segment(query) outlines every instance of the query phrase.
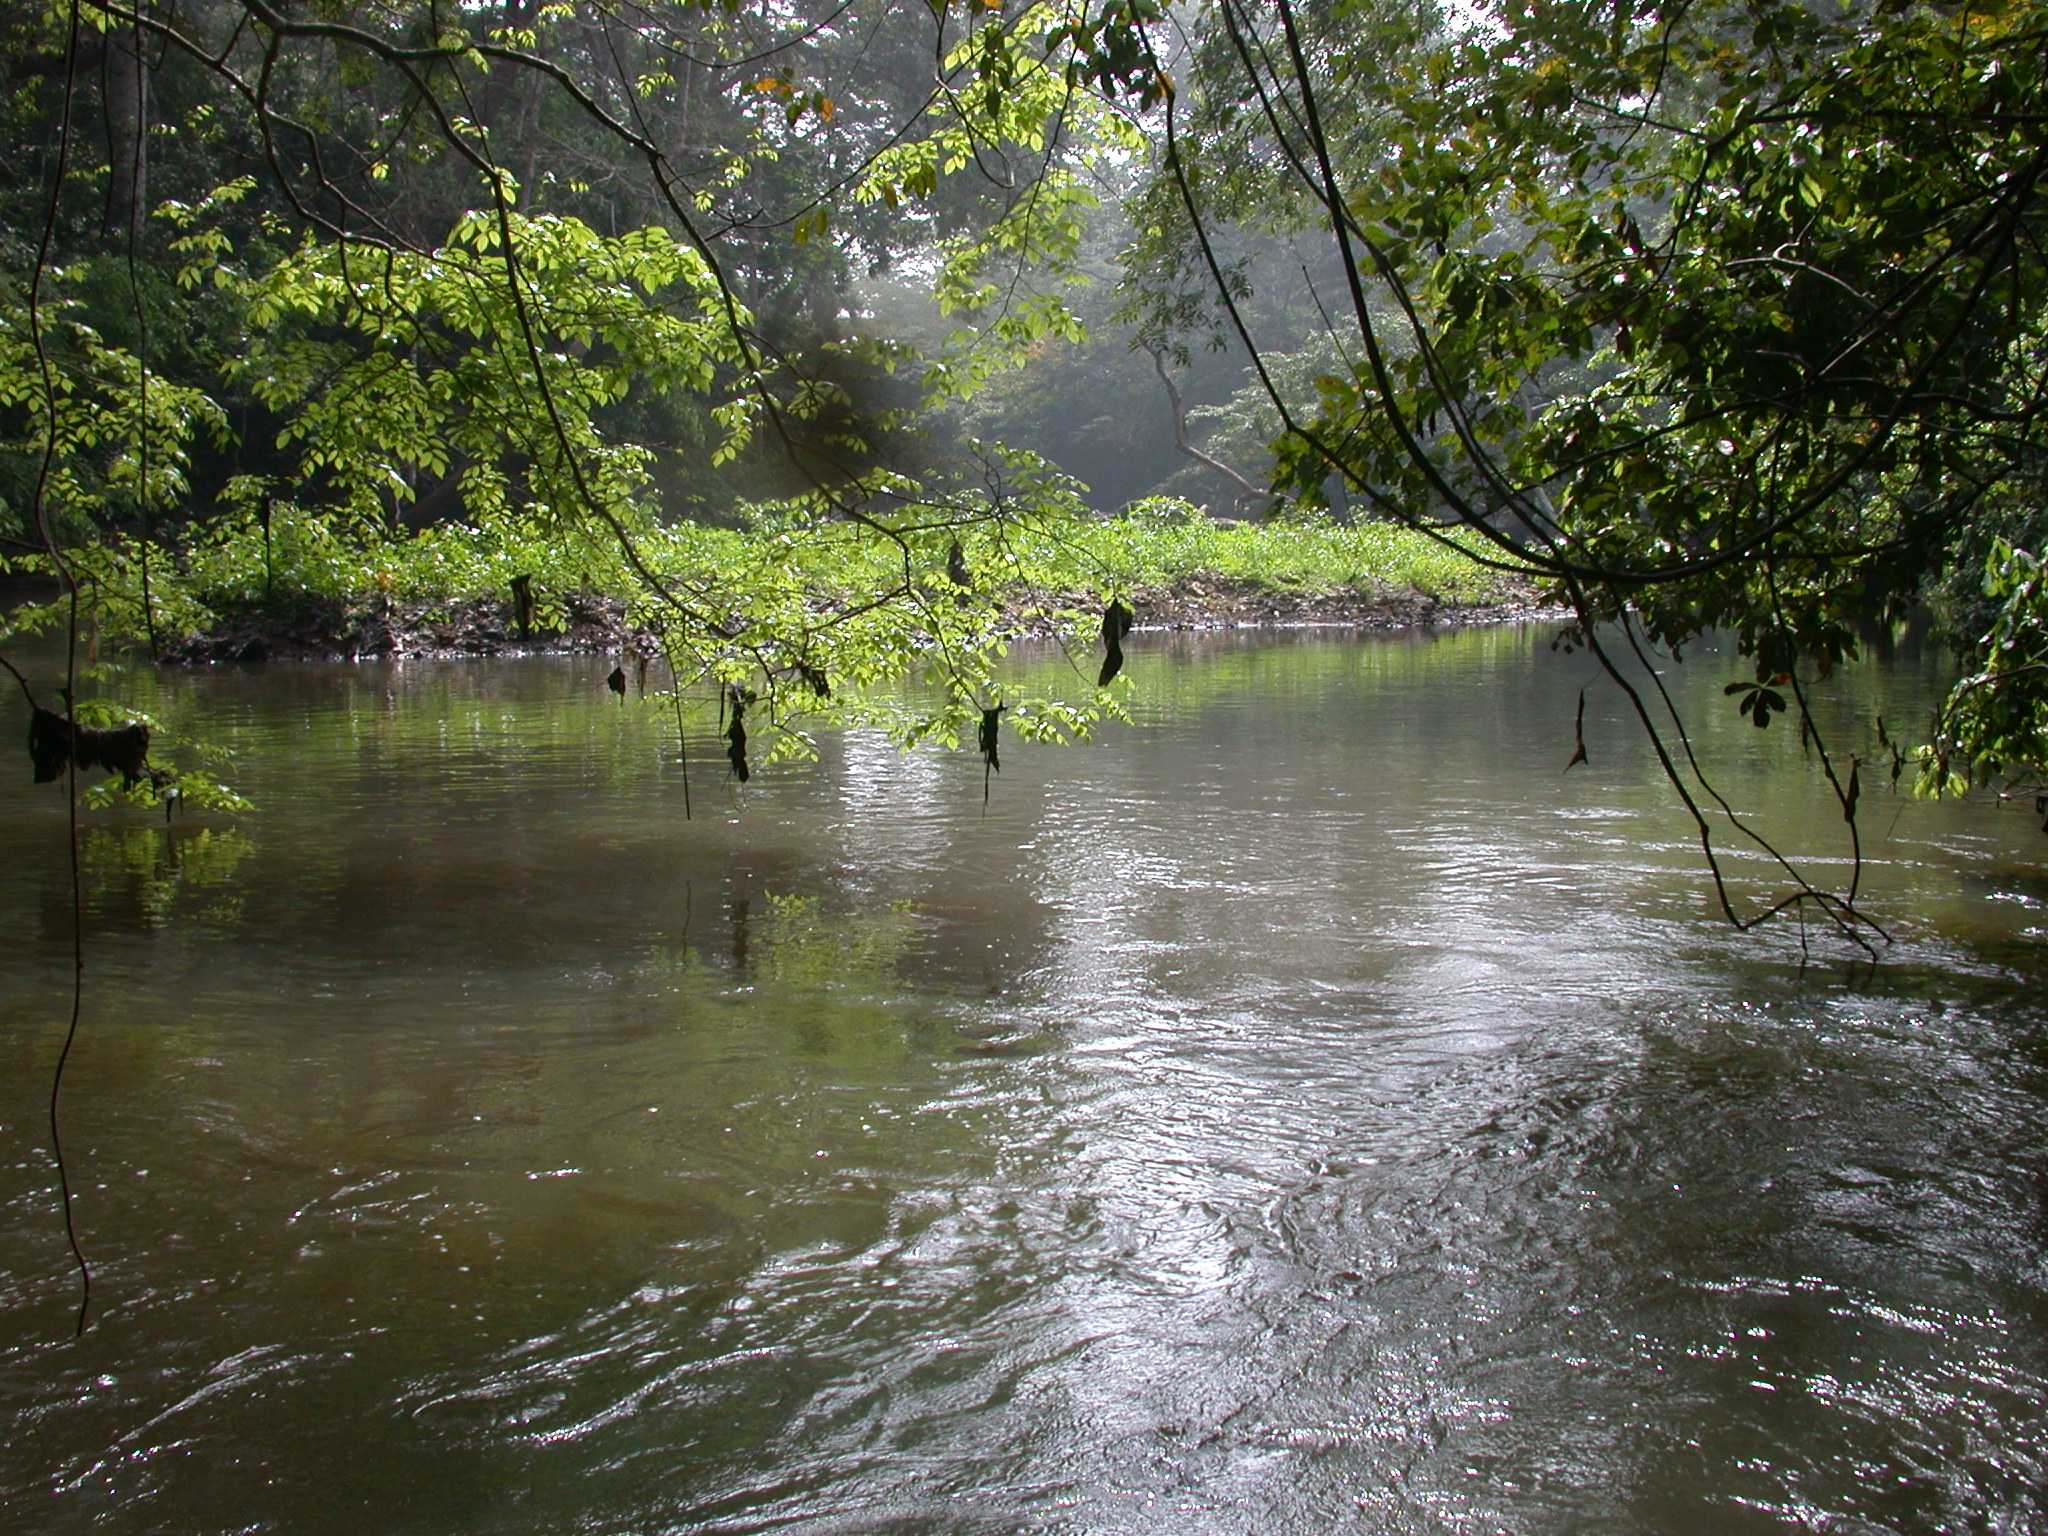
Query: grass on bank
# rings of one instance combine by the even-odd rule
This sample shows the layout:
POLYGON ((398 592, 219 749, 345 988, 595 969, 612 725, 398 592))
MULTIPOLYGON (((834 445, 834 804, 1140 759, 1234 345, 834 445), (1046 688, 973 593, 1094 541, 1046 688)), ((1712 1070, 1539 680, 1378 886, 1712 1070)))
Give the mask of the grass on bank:
POLYGON ((1501 576, 1423 534, 1384 522, 1335 523, 1327 518, 1300 517, 1264 523, 1216 524, 1183 502, 1161 499, 1136 504, 1122 516, 1083 526, 1074 539, 1112 580, 1131 587, 1176 587, 1210 578, 1289 592, 1331 593, 1347 589, 1411 591, 1446 602, 1480 603, 1505 600, 1515 594, 1501 576))
MULTIPOLYGON (((339 525, 331 517, 277 503, 264 526, 252 514, 219 523, 181 551, 153 551, 151 602, 157 631, 164 638, 209 633, 230 624, 349 609, 380 598, 407 605, 486 600, 507 602, 514 577, 530 575, 541 598, 536 628, 560 628, 563 596, 580 590, 622 596, 631 583, 616 543, 604 529, 538 528, 529 520, 443 525, 397 536, 339 525)), ((1517 594, 1497 575, 1423 535, 1385 523, 1337 524, 1325 518, 1297 517, 1265 523, 1217 525, 1184 502, 1163 498, 1137 503, 1116 517, 961 529, 967 559, 996 594, 1168 591, 1209 583, 1295 594, 1409 592, 1451 603, 1503 601, 1517 594)), ((700 593, 745 585, 740 575, 772 569, 804 591, 858 596, 902 579, 902 553, 846 524, 792 535, 767 521, 753 529, 684 524, 644 530, 635 537, 642 559, 664 576, 700 593)), ((81 550, 73 559, 102 601, 93 622, 108 639, 143 640, 136 545, 81 550)), ((920 555, 940 572, 952 533, 941 529, 920 555)))

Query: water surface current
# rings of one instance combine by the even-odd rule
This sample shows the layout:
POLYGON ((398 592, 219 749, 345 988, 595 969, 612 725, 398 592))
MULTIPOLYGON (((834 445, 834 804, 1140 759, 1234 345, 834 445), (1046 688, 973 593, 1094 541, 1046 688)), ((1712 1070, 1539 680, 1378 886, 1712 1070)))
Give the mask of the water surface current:
MULTIPOLYGON (((94 1264, 94 1321, 79 1341, 45 1105, 72 979, 63 797, 11 756, 0 800, 0 1529, 47 1532, 1709 1532, 2048 1530, 2048 842, 2023 805, 1911 803, 1865 761, 1863 902, 1895 937, 1874 971, 1811 923, 1744 938, 1718 921, 1695 838, 1614 693, 1537 628, 1397 638, 1136 639, 1134 725, 1071 751, 1008 743, 986 809, 972 752, 901 754, 871 735, 825 736, 818 760, 727 781, 708 713, 692 722, 689 821, 671 714, 605 692, 609 658, 199 671, 123 681, 150 708, 229 747, 256 813, 235 822, 115 811, 84 823, 86 1006, 62 1101, 80 1239, 94 1264), (1582 685, 1590 763, 1563 774, 1582 685)), ((1705 652, 1669 674, 1715 781, 1775 838, 1840 874, 1845 826, 1792 731, 1754 732, 1719 691, 1742 665, 1705 652)), ((1821 702, 1838 750, 1873 754, 1872 714, 1917 724, 1935 694, 1930 671, 1908 662, 1837 679, 1821 702)), ((1773 890, 1768 862, 1727 844, 1742 900, 1773 890)), ((1020 663, 1036 685, 1086 686, 1056 654, 1020 663)))

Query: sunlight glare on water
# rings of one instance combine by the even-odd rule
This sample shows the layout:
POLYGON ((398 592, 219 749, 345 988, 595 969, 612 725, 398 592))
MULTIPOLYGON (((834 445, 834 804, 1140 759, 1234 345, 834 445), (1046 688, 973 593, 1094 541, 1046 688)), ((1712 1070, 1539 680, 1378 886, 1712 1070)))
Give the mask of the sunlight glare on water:
MULTIPOLYGON (((1139 637, 1135 726, 1071 752, 1009 745, 986 812, 973 753, 899 755, 865 735, 824 739, 820 762, 730 785, 700 717, 687 823, 671 713, 609 698, 601 659, 172 673, 130 684, 229 745, 259 813, 232 827, 105 815, 86 827, 88 1010, 65 1090, 66 1140, 97 1305, 81 1342, 42 1117, 70 979, 62 799, 12 780, 0 794, 1 996, 1 1514, 8 1529, 504 1532, 762 1530, 1385 1531, 2030 1530, 2048 1523, 2048 1010, 2039 993, 2043 838, 2018 808, 1865 797, 1866 900, 1897 937, 1874 973, 1817 931, 1741 939, 1716 921, 1694 839, 1612 696, 1589 693, 1589 765, 1563 775, 1582 668, 1529 629, 1386 640, 1139 637)), ((1787 842, 1838 861, 1840 818, 1786 732, 1760 741, 1719 700, 1729 663, 1705 653, 1675 675, 1717 774, 1787 842)), ((1924 711, 1932 675, 1909 664, 1845 680, 1826 704, 1847 748, 1872 710, 1924 711)), ((1760 860, 1735 859, 1741 892, 1762 890, 1760 860)))

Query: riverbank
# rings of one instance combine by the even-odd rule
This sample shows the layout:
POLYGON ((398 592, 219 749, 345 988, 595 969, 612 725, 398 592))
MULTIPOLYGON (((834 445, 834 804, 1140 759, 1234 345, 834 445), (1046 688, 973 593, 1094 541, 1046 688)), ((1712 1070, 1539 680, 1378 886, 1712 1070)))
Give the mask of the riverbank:
MULTIPOLYGON (((332 528, 311 510, 274 508, 265 539, 231 531, 157 552, 147 618, 134 564, 103 566, 80 618, 91 649, 152 650, 173 664, 564 653, 659 653, 659 638, 636 627, 651 611, 624 598, 641 583, 612 543, 561 530, 530 536, 504 526, 439 525, 401 539, 332 528), (514 587, 531 595, 524 626, 514 611, 514 587)), ((1118 593, 1142 630, 1321 628, 1367 631, 1488 624, 1536 615, 1532 592, 1426 534, 1386 524, 1303 519, 1257 524, 1215 524, 1177 503, 1162 503, 1056 530, 1020 529, 999 541, 971 533, 963 540, 926 540, 913 555, 933 598, 951 604, 958 580, 993 593, 1015 638, 1050 636, 1059 611, 1091 633, 1105 593, 1118 593)), ((746 530, 682 523, 640 533, 635 560, 696 594, 723 594, 733 621, 800 603, 824 623, 839 604, 861 607, 906 579, 901 556, 822 536, 795 540, 772 525, 746 530)), ((47 582, 20 600, 44 608, 23 626, 30 632, 64 623, 47 582)))
MULTIPOLYGON (((385 659, 442 659, 539 654, 660 654, 656 636, 627 622, 625 603, 608 595, 570 593, 563 598, 560 627, 521 634, 511 604, 488 598, 406 602, 379 595, 351 603, 310 604, 288 614, 246 616, 166 645, 161 660, 172 665, 385 659)), ((1417 590, 1352 586, 1326 590, 1284 587, 1245 578, 1211 576, 1134 588, 1128 598, 1138 631, 1317 628, 1380 632, 1414 628, 1457 628, 1558 616, 1525 593, 1482 601, 1448 599, 1417 590)), ((1050 635, 1045 609, 1088 606, 1087 596, 1021 594, 1003 604, 1020 639, 1050 635)))

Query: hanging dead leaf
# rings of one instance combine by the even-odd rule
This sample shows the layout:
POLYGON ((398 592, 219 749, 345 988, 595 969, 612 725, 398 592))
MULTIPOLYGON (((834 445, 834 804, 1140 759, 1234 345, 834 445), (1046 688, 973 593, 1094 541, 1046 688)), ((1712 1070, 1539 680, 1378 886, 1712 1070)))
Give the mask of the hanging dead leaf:
POLYGON ((1585 691, 1582 687, 1579 695, 1575 723, 1575 750, 1564 771, 1568 773, 1574 767, 1584 763, 1590 763, 1584 739, 1583 726, 1585 706, 1585 691))
POLYGON ((1000 716, 1008 706, 1000 705, 982 710, 978 736, 978 744, 985 763, 984 780, 984 807, 988 804, 990 783, 989 774, 1000 770, 998 751, 1000 716))
POLYGON ((727 754, 734 777, 743 784, 749 780, 750 772, 747 757, 747 736, 744 725, 744 713, 751 696, 743 690, 735 687, 730 692, 730 721, 724 734, 728 744, 727 754))
POLYGON ((1105 660, 1098 677, 1098 687, 1107 686, 1119 673, 1124 663, 1123 640, 1129 633, 1134 621, 1133 612, 1119 600, 1113 600, 1104 610, 1101 630, 1106 652, 1105 660))

